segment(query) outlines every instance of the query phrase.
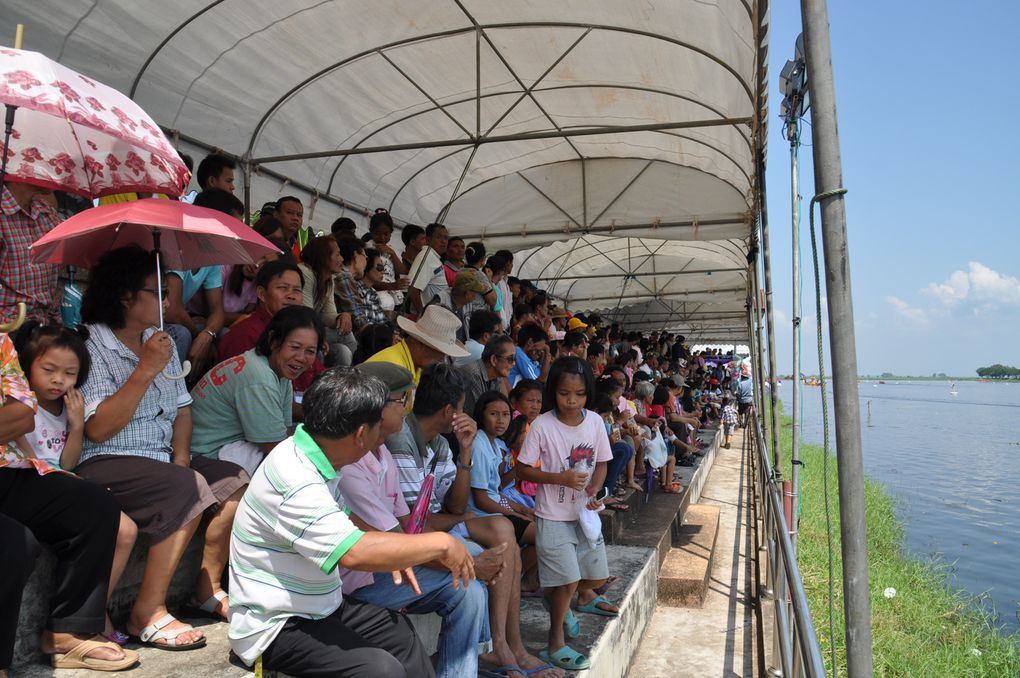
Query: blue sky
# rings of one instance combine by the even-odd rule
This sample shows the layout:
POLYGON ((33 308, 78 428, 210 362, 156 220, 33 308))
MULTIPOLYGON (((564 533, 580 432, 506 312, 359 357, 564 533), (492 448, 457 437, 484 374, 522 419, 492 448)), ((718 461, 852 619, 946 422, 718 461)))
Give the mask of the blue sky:
MULTIPOLYGON (((936 371, 973 377, 975 367, 998 362, 1020 366, 1020 259, 1020 210, 1015 201, 1020 192, 1020 136, 1015 118, 1020 107, 1020 58, 1017 51, 1020 2, 881 2, 858 0, 854 2, 828 2, 844 176, 860 373, 930 374, 936 371)), ((767 176, 779 363, 783 374, 791 370, 790 144, 780 135, 778 73, 792 52, 801 25, 798 1, 773 2, 770 47, 771 112, 767 176)), ((816 373, 813 282, 807 226, 807 204, 813 192, 812 148, 801 148, 803 210, 801 251, 804 258, 804 372, 816 373)), ((810 127, 805 126, 804 141, 810 143, 810 127)))

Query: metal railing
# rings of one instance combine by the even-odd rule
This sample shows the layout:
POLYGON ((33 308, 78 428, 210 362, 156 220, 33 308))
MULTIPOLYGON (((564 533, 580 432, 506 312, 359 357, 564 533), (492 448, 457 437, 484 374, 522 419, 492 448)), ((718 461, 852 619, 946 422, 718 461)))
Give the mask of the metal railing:
MULTIPOLYGON (((759 602, 763 616, 770 606, 774 615, 772 631, 772 653, 767 671, 770 676, 788 678, 820 678, 827 676, 824 661, 815 631, 788 527, 781 492, 781 484, 774 475, 767 444, 764 437, 757 414, 753 408, 749 414, 746 432, 751 431, 754 435, 745 435, 753 477, 753 495, 756 523, 756 546, 764 567, 758 570, 766 574, 758 587, 759 602)), ((769 640, 763 637, 761 647, 769 640)))

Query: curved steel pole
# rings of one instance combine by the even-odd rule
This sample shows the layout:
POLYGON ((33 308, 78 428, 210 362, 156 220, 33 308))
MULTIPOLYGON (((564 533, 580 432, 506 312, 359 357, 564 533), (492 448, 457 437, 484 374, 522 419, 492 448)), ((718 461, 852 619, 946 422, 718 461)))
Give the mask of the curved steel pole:
POLYGON ((844 197, 836 193, 843 185, 826 0, 801 0, 812 117, 812 136, 816 195, 830 194, 820 200, 833 389, 838 470, 846 650, 849 678, 865 678, 873 675, 868 559, 856 352, 848 244, 844 197))

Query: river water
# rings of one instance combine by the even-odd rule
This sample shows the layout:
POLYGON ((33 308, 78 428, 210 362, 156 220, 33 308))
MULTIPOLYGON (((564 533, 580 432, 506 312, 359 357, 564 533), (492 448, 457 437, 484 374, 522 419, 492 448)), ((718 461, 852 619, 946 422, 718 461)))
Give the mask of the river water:
MULTIPOLYGON (((950 584, 969 593, 987 596, 986 603, 997 611, 998 621, 1010 630, 1020 629, 1020 497, 1016 484, 1020 474, 1020 384, 957 382, 957 395, 952 395, 950 382, 929 382, 860 383, 863 452, 866 474, 883 483, 899 501, 898 511, 905 524, 907 550, 917 559, 938 559, 950 567, 950 584)), ((802 387, 803 441, 822 444, 821 397, 817 387, 802 387)), ((792 412, 790 381, 783 383, 780 394, 786 414, 792 412)), ((830 428, 830 440, 834 440, 834 428, 830 428)))

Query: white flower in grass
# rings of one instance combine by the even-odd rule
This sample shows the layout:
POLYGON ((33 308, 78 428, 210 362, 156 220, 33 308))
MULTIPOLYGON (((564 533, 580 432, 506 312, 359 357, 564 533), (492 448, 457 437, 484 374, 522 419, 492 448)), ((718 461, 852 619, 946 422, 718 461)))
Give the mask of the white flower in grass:
POLYGON ((884 591, 884 595, 886 599, 891 599, 895 597, 897 593, 896 589, 893 587, 887 587, 884 591))
POLYGON ((982 653, 980 649, 976 648, 972 648, 970 651, 970 654, 975 657, 981 657, 982 653))

